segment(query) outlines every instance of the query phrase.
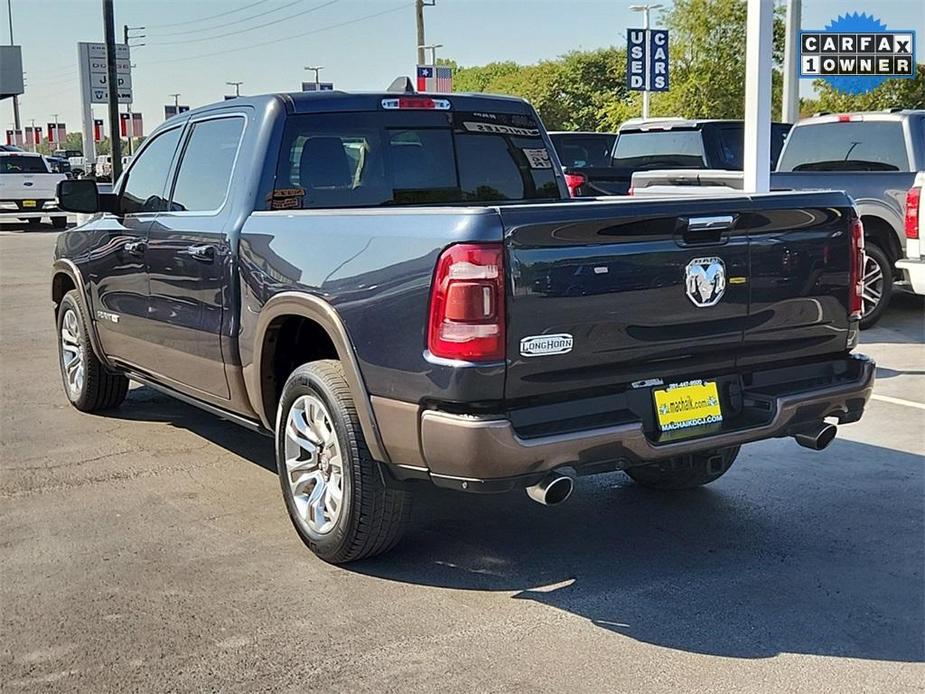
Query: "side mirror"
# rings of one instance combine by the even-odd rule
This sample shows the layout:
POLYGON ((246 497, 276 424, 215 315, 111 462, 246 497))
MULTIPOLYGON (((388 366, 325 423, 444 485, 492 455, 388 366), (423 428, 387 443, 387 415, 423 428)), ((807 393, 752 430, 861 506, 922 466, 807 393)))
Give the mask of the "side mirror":
POLYGON ((96 181, 88 179, 66 179, 58 183, 56 194, 59 208, 65 211, 90 214, 102 211, 115 213, 117 209, 117 197, 112 194, 99 194, 96 181))

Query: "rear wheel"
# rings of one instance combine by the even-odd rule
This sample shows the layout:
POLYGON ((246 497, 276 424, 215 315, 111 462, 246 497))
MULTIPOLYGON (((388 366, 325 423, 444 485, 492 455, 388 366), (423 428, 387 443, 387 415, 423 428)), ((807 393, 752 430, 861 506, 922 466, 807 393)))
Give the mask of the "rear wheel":
POLYGON ((26 220, 27 226, 29 228, 35 228, 41 225, 41 219, 33 217, 26 220))
POLYGON ((71 403, 80 411, 93 412, 118 407, 125 398, 130 383, 124 375, 110 373, 96 356, 89 341, 88 322, 82 311, 76 290, 72 290, 63 297, 58 313, 59 363, 66 394, 71 403))
POLYGON ((865 260, 862 278, 862 317, 860 323, 861 330, 872 327, 881 317, 889 302, 893 291, 893 266, 888 256, 879 246, 866 240, 865 253, 865 260))
POLYGON ((716 480, 728 471, 739 453, 740 447, 727 448, 691 454, 632 468, 625 470, 626 474, 638 484, 645 487, 662 490, 684 490, 706 485, 716 480))
POLYGON ((331 563, 345 563, 385 552, 398 542, 410 516, 411 496, 407 491, 387 488, 365 442, 351 394, 338 361, 321 360, 302 365, 291 374, 284 387, 277 414, 276 451, 279 478, 289 517, 303 542, 320 558, 331 563))
POLYGON ((52 217, 51 220, 52 226, 56 229, 65 229, 67 225, 67 217, 52 217))

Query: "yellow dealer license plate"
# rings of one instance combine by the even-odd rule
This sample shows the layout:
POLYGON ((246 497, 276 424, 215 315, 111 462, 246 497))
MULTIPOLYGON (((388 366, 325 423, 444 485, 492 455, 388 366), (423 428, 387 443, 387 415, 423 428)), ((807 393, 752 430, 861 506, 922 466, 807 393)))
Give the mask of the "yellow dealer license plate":
POLYGON ((34 208, 37 204, 35 200, 23 200, 23 207, 29 207, 34 208))
POLYGON ((671 385, 653 391, 659 429, 663 431, 672 431, 722 422, 722 414, 716 382, 710 381, 693 380, 671 385))

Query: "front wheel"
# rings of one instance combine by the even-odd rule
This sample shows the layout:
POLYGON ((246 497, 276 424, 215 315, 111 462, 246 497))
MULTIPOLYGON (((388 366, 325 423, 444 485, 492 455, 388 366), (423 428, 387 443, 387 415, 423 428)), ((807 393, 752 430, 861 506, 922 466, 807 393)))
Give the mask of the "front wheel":
POLYGON ((51 221, 53 228, 58 229, 65 229, 67 225, 67 217, 52 217, 51 221))
POLYGON ((71 290, 63 297, 58 313, 59 363, 65 391, 69 400, 79 411, 92 412, 118 407, 126 397, 129 381, 125 376, 109 372, 95 354, 89 340, 89 323, 81 307, 77 290, 71 290))
POLYGON ((344 563, 384 553, 398 542, 410 516, 411 496, 407 491, 387 487, 367 447, 358 419, 354 402, 338 361, 322 360, 301 365, 289 376, 283 390, 277 414, 276 433, 276 453, 279 478, 288 514, 301 539, 320 558, 331 563, 344 563))
POLYGON ((679 490, 690 489, 708 484, 716 480, 728 471, 741 449, 737 446, 728 448, 691 454, 632 468, 626 469, 625 473, 641 486, 661 490, 679 490))

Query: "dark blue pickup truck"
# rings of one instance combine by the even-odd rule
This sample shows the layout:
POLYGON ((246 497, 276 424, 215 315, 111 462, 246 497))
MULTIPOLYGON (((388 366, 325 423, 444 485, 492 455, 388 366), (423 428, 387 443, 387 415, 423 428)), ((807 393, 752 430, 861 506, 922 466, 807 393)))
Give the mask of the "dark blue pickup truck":
POLYGON ((483 95, 330 92, 240 98, 188 112, 165 123, 148 138, 110 194, 99 193, 91 181, 64 180, 58 190, 61 207, 95 216, 58 237, 51 283, 65 392, 83 412, 110 409, 122 403, 130 380, 149 385, 239 424, 275 435, 278 470, 286 507, 302 540, 327 562, 344 562, 386 551, 401 537, 415 487, 425 481, 474 493, 526 488, 533 499, 549 504, 565 500, 577 475, 624 469, 637 483, 661 489, 681 489, 711 482, 728 470, 743 443, 786 436, 819 450, 835 437, 835 425, 860 419, 873 384, 874 363, 855 353, 863 238, 855 209, 841 192, 790 193, 707 199, 602 201, 571 199, 551 142, 532 107, 523 100, 483 95))

